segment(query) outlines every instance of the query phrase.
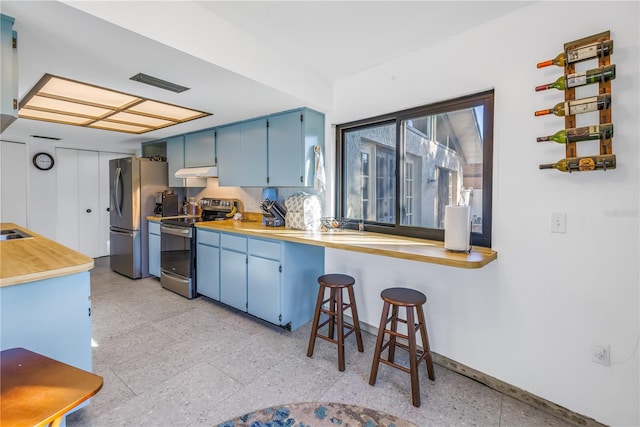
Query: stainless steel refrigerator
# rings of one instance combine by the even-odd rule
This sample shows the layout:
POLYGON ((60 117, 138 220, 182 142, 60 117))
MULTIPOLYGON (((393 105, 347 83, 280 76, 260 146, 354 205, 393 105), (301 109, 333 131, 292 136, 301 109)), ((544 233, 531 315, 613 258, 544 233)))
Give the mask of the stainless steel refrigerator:
POLYGON ((110 223, 110 265, 112 270, 134 279, 149 277, 148 260, 147 215, 153 215, 155 206, 155 194, 168 189, 168 167, 166 162, 153 161, 143 158, 129 157, 111 160, 109 176, 111 188, 110 223))

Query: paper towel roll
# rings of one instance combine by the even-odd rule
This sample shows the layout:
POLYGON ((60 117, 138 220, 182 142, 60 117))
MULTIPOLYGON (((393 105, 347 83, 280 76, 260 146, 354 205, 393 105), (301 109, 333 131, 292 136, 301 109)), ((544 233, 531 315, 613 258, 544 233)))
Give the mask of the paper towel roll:
POLYGON ((465 252, 470 250, 470 230, 471 226, 470 221, 470 206, 454 206, 450 205, 445 207, 445 218, 444 222, 445 234, 444 245, 445 249, 453 251, 463 251, 465 252))

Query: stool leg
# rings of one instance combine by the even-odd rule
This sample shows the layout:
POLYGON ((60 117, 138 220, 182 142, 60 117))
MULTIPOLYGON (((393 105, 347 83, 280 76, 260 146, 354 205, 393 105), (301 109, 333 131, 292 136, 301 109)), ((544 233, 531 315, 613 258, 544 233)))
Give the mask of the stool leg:
POLYGON ((338 367, 339 371, 344 371, 345 369, 344 337, 343 300, 343 296, 342 289, 336 289, 336 296, 337 300, 336 302, 337 332, 338 354, 338 367))
POLYGON ((357 311, 355 298, 353 288, 352 286, 348 286, 348 292, 349 298, 353 320, 353 324, 356 336, 357 343, 357 347, 359 352, 364 352, 363 342, 359 322, 357 311))
POLYGON ((307 355, 309 357, 313 356, 315 342, 317 333, 322 303, 324 296, 324 286, 320 285, 317 300, 312 326, 308 348, 307 355))
POLYGON ((423 351, 426 352, 425 358, 425 362, 427 366, 428 375, 429 379, 433 381, 435 380, 435 376, 430 349, 427 332, 426 329, 426 325, 423 311, 422 306, 418 306, 417 311, 418 319, 420 323, 420 330, 423 347, 423 351))
POLYGON ((330 312, 329 316, 330 316, 328 328, 328 337, 334 340, 334 327, 336 319, 336 288, 330 288, 329 311, 330 312))
POLYGON ((407 323, 408 332, 407 330, 409 346, 410 368, 411 385, 412 395, 412 402, 414 406, 419 407, 420 405, 420 397, 418 376, 417 355, 415 328, 416 327, 414 319, 413 307, 406 307, 407 323))
MULTIPOLYGON (((396 340, 396 335, 390 334, 390 340, 388 355, 388 361, 393 363, 395 358, 396 340)), ((398 314, 398 306, 392 305, 391 329, 393 332, 397 332, 398 314)))
POLYGON ((383 306, 380 323, 378 331, 376 343, 374 351, 372 366, 370 376, 369 384, 373 386, 376 382, 382 344, 384 338, 386 326, 387 321, 388 321, 389 303, 385 301, 383 306))

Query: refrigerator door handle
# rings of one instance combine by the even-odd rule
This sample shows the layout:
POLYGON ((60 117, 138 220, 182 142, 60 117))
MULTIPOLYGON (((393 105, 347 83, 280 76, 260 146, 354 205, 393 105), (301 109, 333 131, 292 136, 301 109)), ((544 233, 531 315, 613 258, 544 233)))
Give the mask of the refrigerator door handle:
POLYGON ((120 167, 116 167, 115 176, 113 184, 113 195, 114 201, 116 205, 116 211, 119 217, 122 217, 123 192, 121 189, 122 185, 122 170, 120 167))
POLYGON ((125 235, 131 237, 133 237, 133 232, 121 230, 116 230, 118 229, 111 228, 110 231, 111 233, 121 235, 125 235))

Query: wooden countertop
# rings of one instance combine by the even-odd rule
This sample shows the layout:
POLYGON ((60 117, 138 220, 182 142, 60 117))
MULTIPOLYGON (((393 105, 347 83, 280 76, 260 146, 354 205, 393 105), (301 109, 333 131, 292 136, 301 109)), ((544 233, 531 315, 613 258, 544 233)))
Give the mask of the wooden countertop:
POLYGON ((68 248, 29 230, 12 223, 0 223, 0 229, 4 230, 11 229, 17 229, 31 235, 31 238, 16 239, 0 241, 0 287, 15 285, 82 272, 92 269, 94 265, 93 259, 68 248))
POLYGON ((268 227, 263 225, 261 221, 246 222, 233 220, 202 222, 196 224, 197 228, 207 229, 286 241, 366 253, 461 268, 480 268, 497 258, 497 252, 485 247, 473 247, 470 253, 451 252, 444 249, 442 242, 376 233, 348 230, 327 232, 294 230, 283 227, 268 227))

